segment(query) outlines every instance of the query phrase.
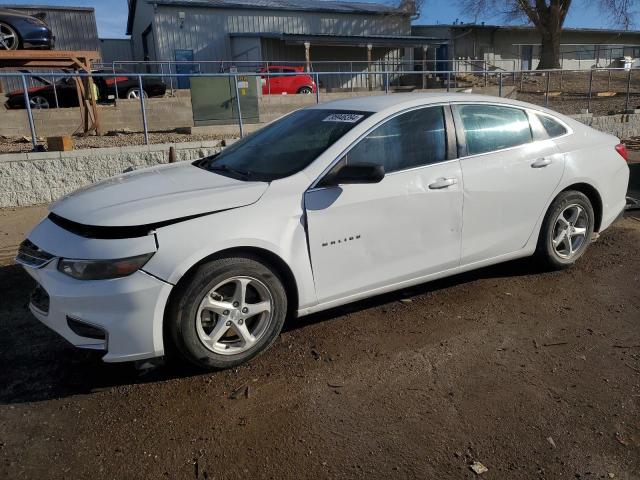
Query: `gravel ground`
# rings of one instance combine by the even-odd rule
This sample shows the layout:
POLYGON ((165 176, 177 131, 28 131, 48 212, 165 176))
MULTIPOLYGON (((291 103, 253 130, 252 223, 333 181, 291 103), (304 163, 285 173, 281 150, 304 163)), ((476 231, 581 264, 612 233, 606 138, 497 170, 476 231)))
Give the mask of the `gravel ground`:
MULTIPOLYGON (((164 366, 142 375, 130 365, 104 365, 96 355, 76 350, 31 317, 25 307, 33 282, 18 266, 0 267, 0 445, 0 479, 114 478, 182 478, 205 479, 258 478, 475 478, 469 466, 477 460, 489 469, 482 478, 528 479, 533 478, 640 479, 640 217, 629 216, 604 233, 574 268, 563 272, 543 272, 531 261, 517 261, 450 278, 290 322, 272 350, 242 368, 208 375, 164 366), (248 392, 235 400, 237 390, 248 392)), ((13 209, 1 217, 4 245, 17 244, 23 232, 43 213, 42 209, 13 209)))
MULTIPOLYGON (((127 132, 112 135, 98 136, 93 135, 85 137, 78 136, 74 137, 75 149, 83 149, 126 146, 141 145, 145 144, 144 133, 131 133, 127 132)), ((151 144, 168 143, 177 143, 201 141, 206 141, 225 138, 229 138, 228 136, 206 135, 196 135, 184 134, 173 132, 155 132, 149 134, 149 140, 151 144)), ((28 152, 32 151, 32 146, 30 137, 4 137, 0 136, 0 154, 5 153, 15 153, 28 152)), ((39 138, 39 142, 46 145, 46 139, 39 138)))

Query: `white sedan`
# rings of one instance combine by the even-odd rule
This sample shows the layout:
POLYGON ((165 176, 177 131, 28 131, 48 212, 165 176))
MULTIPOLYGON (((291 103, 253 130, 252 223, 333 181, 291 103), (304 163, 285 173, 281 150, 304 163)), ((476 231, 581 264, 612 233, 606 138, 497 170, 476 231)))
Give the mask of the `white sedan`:
POLYGON ((623 211, 629 175, 625 149, 618 139, 538 106, 505 99, 467 94, 394 94, 325 103, 291 113, 211 157, 188 163, 165 165, 124 174, 81 190, 53 204, 49 213, 21 245, 17 258, 38 284, 29 302, 33 315, 78 347, 105 350, 105 362, 138 360, 172 354, 209 370, 236 366, 261 353, 275 341, 286 318, 306 315, 375 295, 508 260, 535 255, 550 268, 569 267, 584 254, 595 232, 603 232, 623 211))

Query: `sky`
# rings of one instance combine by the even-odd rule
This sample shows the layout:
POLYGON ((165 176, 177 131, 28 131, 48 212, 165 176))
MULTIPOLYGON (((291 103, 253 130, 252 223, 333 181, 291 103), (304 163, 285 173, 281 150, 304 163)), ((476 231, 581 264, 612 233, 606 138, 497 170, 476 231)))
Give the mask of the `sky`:
MULTIPOLYGON (((76 6, 91 7, 95 8, 99 34, 103 38, 125 38, 127 15, 127 0, 38 0, 34 1, 14 0, 0 0, 0 6, 10 4, 76 6)), ((467 17, 461 13, 454 0, 426 0, 420 19, 414 22, 422 24, 451 23, 456 20, 467 22, 475 21, 479 22, 484 21, 489 24, 497 24, 504 23, 501 17, 489 14, 485 17, 476 19, 467 17)), ((595 7, 587 8, 575 1, 565 23, 565 27, 608 28, 615 27, 595 7)), ((362 1, 375 2, 381 0, 358 0, 362 1)))

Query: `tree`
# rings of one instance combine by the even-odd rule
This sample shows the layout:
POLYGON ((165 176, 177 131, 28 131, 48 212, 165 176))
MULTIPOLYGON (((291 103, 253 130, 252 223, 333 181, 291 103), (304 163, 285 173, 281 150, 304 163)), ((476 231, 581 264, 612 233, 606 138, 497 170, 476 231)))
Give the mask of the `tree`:
MULTIPOLYGON (((511 21, 524 19, 533 25, 541 36, 541 54, 538 69, 549 69, 560 68, 560 39, 563 26, 567 15, 571 7, 578 2, 571 0, 458 0, 458 4, 463 11, 477 19, 487 12, 501 13, 507 21, 511 21)), ((610 18, 614 25, 627 29, 634 23, 633 18, 636 13, 636 0, 581 0, 583 7, 588 7, 594 5, 610 18)))

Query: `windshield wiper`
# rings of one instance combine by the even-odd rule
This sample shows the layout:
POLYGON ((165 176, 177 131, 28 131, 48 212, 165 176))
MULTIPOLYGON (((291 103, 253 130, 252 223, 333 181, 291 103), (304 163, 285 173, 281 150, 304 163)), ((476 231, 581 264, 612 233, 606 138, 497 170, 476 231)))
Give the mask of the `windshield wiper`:
POLYGON ((219 165, 213 165, 209 167, 209 170, 214 171, 220 171, 232 173, 243 177, 247 179, 252 175, 251 171, 240 169, 235 168, 225 164, 219 165))

